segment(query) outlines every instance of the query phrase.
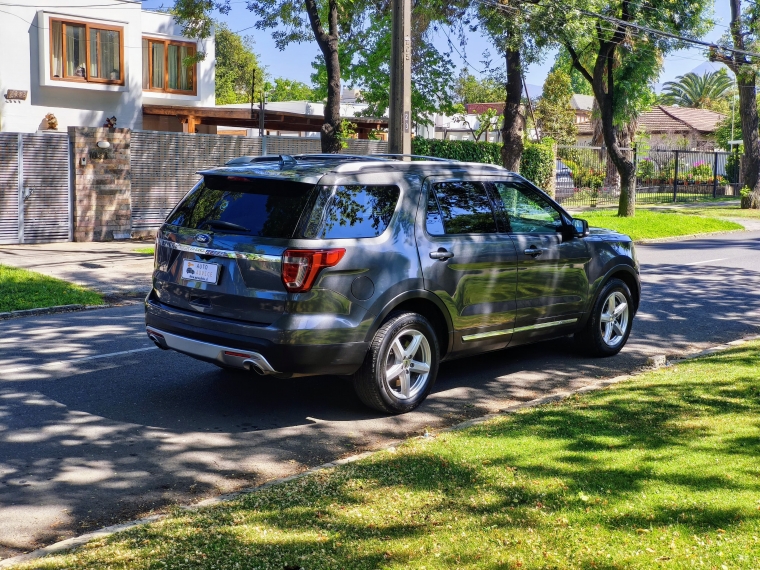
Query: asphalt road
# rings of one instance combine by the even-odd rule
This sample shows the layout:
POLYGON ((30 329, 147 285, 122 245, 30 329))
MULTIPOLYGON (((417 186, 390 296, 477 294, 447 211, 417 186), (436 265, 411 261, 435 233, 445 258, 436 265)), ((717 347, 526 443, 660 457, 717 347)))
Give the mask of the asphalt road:
POLYGON ((0 322, 0 559, 101 526, 130 519, 178 503, 186 503, 267 480, 422 432, 427 427, 439 427, 541 395, 583 385, 592 380, 637 370, 651 354, 678 355, 759 332, 760 324, 760 231, 638 247, 644 282, 644 299, 628 345, 617 357, 595 360, 578 357, 565 339, 443 364, 434 392, 417 411, 400 417, 385 417, 363 408, 344 379, 325 377, 284 381, 226 372, 181 355, 154 349, 144 334, 141 305, 0 322))

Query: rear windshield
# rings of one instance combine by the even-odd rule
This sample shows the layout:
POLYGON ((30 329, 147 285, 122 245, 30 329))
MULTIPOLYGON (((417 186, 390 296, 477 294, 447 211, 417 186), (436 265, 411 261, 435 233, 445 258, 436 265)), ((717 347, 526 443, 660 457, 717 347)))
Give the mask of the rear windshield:
POLYGON ((295 233, 299 220, 313 190, 314 185, 291 181, 219 176, 206 176, 196 191, 191 193, 169 217, 166 223, 186 228, 271 238, 291 238, 295 233))
POLYGON ((396 208, 400 194, 397 186, 371 186, 357 185, 335 186, 318 186, 291 181, 219 176, 206 176, 198 188, 189 194, 167 220, 169 224, 191 229, 238 234, 269 238, 291 238, 324 239, 377 237, 385 231, 396 208))

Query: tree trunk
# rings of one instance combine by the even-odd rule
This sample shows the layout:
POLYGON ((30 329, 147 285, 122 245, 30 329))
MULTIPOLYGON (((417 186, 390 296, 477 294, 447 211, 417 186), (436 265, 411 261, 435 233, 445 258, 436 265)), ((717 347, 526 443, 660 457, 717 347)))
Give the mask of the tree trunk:
POLYGON ((506 49, 506 64, 507 76, 505 108, 503 115, 502 137, 503 143, 501 150, 502 163, 505 168, 513 172, 519 172, 521 157, 523 150, 523 122, 520 113, 520 105, 523 88, 521 69, 521 55, 519 50, 506 49))
MULTIPOLYGON (((725 61, 735 74, 739 93, 740 112, 744 150, 742 169, 744 183, 751 191, 750 195, 742 199, 742 208, 760 208, 760 140, 758 134, 758 115, 756 97, 756 74, 753 66, 744 55, 734 53, 729 62, 725 61)), ((730 27, 734 48, 741 50, 746 50, 742 29, 740 0, 731 0, 731 23, 730 27)))
POLYGON ((330 0, 328 5, 329 33, 325 32, 315 0, 304 0, 307 13, 316 40, 325 60, 328 81, 327 88, 327 99, 324 111, 324 122, 320 130, 321 147, 322 153, 339 153, 342 147, 341 135, 340 100, 341 95, 339 51, 338 12, 337 0, 330 0))
POLYGON ((321 128, 320 134, 321 142, 321 149, 323 153, 339 153, 342 147, 341 132, 340 133, 341 121, 340 114, 341 84, 340 65, 338 57, 338 43, 337 38, 331 44, 331 48, 325 56, 328 80, 327 91, 327 98, 324 110, 324 123, 321 128))

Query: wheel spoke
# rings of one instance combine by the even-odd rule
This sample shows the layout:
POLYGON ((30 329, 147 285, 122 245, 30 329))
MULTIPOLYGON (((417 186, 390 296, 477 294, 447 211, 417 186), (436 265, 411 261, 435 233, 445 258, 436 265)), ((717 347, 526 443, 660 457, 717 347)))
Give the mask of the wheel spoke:
POLYGON ((612 314, 614 314, 615 306, 615 295, 612 295, 608 298, 607 303, 607 313, 612 314))
POLYGON ((398 363, 390 367, 386 370, 386 378, 388 382, 389 382, 404 372, 404 367, 402 363, 398 363))
POLYGON ((627 310, 627 304, 626 302, 622 302, 621 304, 616 307, 613 313, 613 317, 617 317, 627 310))
POLYGON ((420 333, 412 334, 412 339, 406 350, 404 352, 404 358, 411 358, 415 355, 418 350, 424 336, 420 333))
POLYGON ((609 323, 613 318, 614 317, 610 314, 606 313, 602 313, 600 319, 602 323, 609 323))
POLYGON ((603 334, 604 341, 608 344, 611 339, 613 330, 613 327, 608 324, 604 329, 603 334))
POLYGON ((392 351, 395 356, 397 361, 400 362, 404 359, 404 353, 405 351, 400 341, 400 338, 396 338, 391 347, 392 351))
POLYGON ((408 371, 404 371, 400 377, 401 381, 401 385, 400 390, 404 397, 409 397, 411 380, 410 375, 408 371))
POLYGON ((624 333, 623 329, 620 327, 619 323, 615 321, 615 322, 612 323, 612 327, 611 327, 618 336, 623 337, 624 333))
POLYGON ((428 364, 424 362, 418 361, 411 361, 410 366, 412 372, 421 373, 425 373, 429 372, 430 368, 428 364))

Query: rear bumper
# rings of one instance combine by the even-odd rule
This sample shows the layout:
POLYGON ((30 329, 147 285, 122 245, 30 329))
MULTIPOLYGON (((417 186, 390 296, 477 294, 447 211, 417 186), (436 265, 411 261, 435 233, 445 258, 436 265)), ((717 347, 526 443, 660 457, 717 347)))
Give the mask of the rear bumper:
POLYGON ((354 373, 363 362, 369 346, 368 342, 358 342, 310 345, 278 342, 263 337, 261 327, 204 316, 165 306, 149 298, 146 302, 146 328, 164 336, 166 347, 201 360, 218 363, 244 370, 244 361, 252 359, 267 373, 279 377, 290 377, 320 375, 345 375, 354 373), (225 351, 247 355, 242 357, 225 354, 225 351))

